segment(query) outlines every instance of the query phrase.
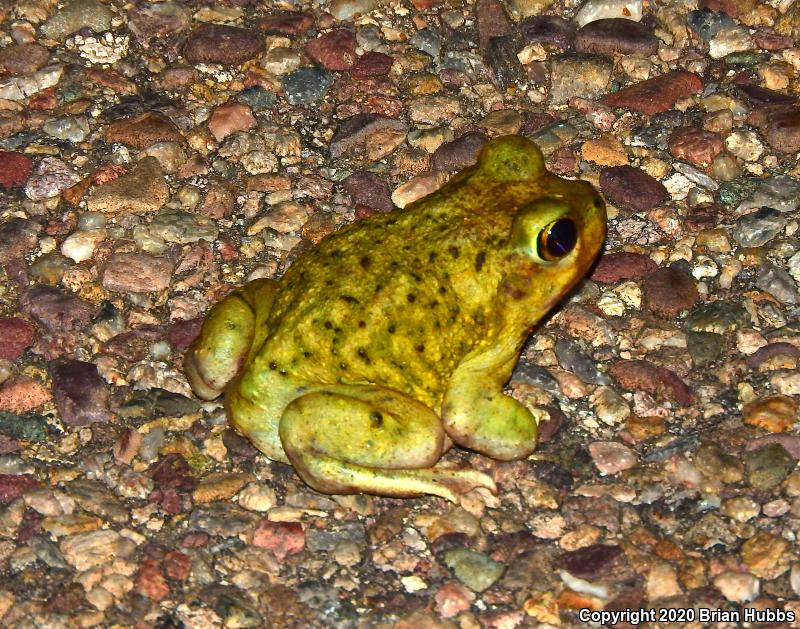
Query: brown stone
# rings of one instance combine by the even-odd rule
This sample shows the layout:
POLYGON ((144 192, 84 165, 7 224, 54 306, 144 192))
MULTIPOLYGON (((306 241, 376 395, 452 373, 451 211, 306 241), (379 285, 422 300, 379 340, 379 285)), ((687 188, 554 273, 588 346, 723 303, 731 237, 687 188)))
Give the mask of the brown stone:
POLYGON ((616 379, 623 388, 630 391, 641 390, 662 399, 670 399, 682 406, 689 406, 694 400, 694 395, 691 389, 671 370, 657 366, 645 360, 622 360, 613 364, 608 371, 610 375, 616 379))
POLYGON ((647 306, 653 313, 659 316, 672 319, 693 307, 700 299, 694 280, 691 276, 673 267, 660 268, 645 278, 642 284, 643 295, 647 306))
POLYGON ((107 422, 111 417, 108 406, 110 392, 105 383, 99 375, 97 367, 92 363, 71 359, 60 359, 51 363, 50 372, 52 377, 55 402, 62 420, 66 424, 72 426, 80 426, 98 422, 107 422))
POLYGON ((207 23, 196 28, 189 36, 183 48, 183 54, 191 64, 218 64, 224 66, 237 66, 257 56, 264 49, 264 39, 261 33, 249 29, 227 25, 207 23))
POLYGON ((107 262, 102 273, 102 286, 108 290, 115 291, 141 293, 159 291, 168 288, 172 275, 173 263, 166 258, 142 253, 121 253, 112 255, 107 262))
POLYGON ((702 92, 703 84, 702 79, 696 74, 681 70, 675 70, 659 76, 640 82, 603 97, 602 102, 609 106, 626 108, 652 115, 671 109, 679 99, 702 92))
POLYGON ((48 62, 50 58, 50 52, 47 48, 36 43, 23 43, 0 48, 0 77, 6 72, 13 76, 30 74, 45 66, 48 62))
POLYGON ((800 151, 800 107, 793 105, 773 105, 754 110, 748 117, 747 122, 758 128, 772 148, 784 153, 795 153, 800 151))
POLYGON ((23 319, 15 317, 0 317, 0 359, 15 360, 24 353, 25 350, 32 345, 35 337, 35 330, 33 326, 23 319))
POLYGON ((325 68, 329 70, 348 70, 354 65, 356 57, 356 42, 355 35, 347 29, 335 29, 310 41, 305 48, 306 54, 325 68))
POLYGON ((303 35, 314 23, 314 17, 311 13, 293 12, 281 12, 273 15, 258 19, 255 26, 267 34, 275 34, 291 36, 303 35))
POLYGON ((157 211, 169 198, 169 188, 164 179, 164 175, 159 162, 155 157, 146 157, 138 162, 132 171, 94 189, 88 196, 87 205, 91 211, 99 211, 110 215, 127 214, 144 214, 157 211))
POLYGON ((263 519, 254 532, 251 543, 255 546, 268 549, 280 560, 290 555, 302 551, 305 546, 305 537, 302 525, 298 522, 272 522, 263 519))
POLYGON ((257 122, 251 108, 246 104, 235 102, 229 102, 215 108, 208 122, 208 128, 214 136, 217 141, 220 142, 233 133, 240 131, 246 131, 256 127, 257 122))
POLYGON ((590 276, 593 281, 604 284, 612 284, 621 280, 636 279, 649 275, 658 269, 658 265, 647 255, 627 252, 616 252, 602 255, 590 276))
POLYGON ((88 324, 94 311, 94 307, 89 303, 81 299, 72 293, 59 288, 40 285, 33 285, 20 297, 20 306, 23 311, 29 314, 53 333, 61 333, 79 330, 88 324))
POLYGON ((137 149, 143 149, 156 142, 165 141, 183 142, 184 138, 178 128, 167 116, 154 112, 145 112, 135 117, 117 121, 108 125, 105 130, 103 136, 107 143, 121 143, 137 149))
POLYGON ((721 138, 715 133, 695 127, 684 127, 676 130, 669 137, 668 144, 670 152, 678 159, 686 161, 700 168, 706 168, 711 165, 715 157, 724 151, 724 144, 721 138))
POLYGON ((387 76, 394 62, 392 57, 383 53, 375 51, 370 51, 359 57, 350 74, 355 78, 364 78, 372 76, 387 76))
POLYGON ((629 211, 638 212, 649 210, 665 201, 668 195, 667 191, 663 184, 642 170, 629 165, 604 168, 601 172, 599 182, 602 193, 616 206, 629 211))
POLYGON ((0 410, 18 414, 29 412, 49 401, 51 397, 49 389, 27 376, 17 376, 5 382, 0 388, 0 410))
POLYGON ((400 120, 373 114, 358 114, 342 122, 331 140, 330 151, 332 157, 337 158, 346 155, 360 163, 370 163, 386 156, 404 141, 407 131, 407 125, 400 120))
POLYGON ((798 402, 794 398, 784 395, 777 394, 754 400, 744 405, 742 412, 744 423, 755 426, 774 433, 791 431, 794 423, 797 419, 798 402))
POLYGON ((478 0, 475 5, 475 12, 479 35, 480 50, 484 51, 488 50, 491 39, 507 35, 513 31, 513 24, 508 16, 502 3, 498 0, 478 0))
POLYGON ((641 23, 622 18, 612 18, 596 20, 585 25, 577 32, 574 42, 575 50, 582 53, 597 54, 607 56, 637 54, 647 56, 654 54, 658 48, 658 40, 650 29, 641 23))
POLYGON ((455 140, 443 144, 437 148, 432 157, 432 164, 435 169, 444 172, 454 172, 462 170, 476 163, 481 149, 489 139, 483 131, 473 130, 465 133, 455 140))
POLYGON ((32 168, 33 163, 31 159, 24 154, 15 152, 0 151, 0 188, 9 189, 13 187, 20 187, 26 182, 32 168))

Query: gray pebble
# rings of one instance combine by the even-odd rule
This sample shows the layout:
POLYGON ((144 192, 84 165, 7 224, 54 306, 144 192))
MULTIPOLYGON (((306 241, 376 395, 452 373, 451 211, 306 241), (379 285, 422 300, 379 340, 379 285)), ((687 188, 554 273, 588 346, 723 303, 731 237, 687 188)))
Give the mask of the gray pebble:
POLYGON ((767 263, 761 269, 756 279, 756 286, 770 294, 783 303, 792 304, 798 304, 798 292, 793 280, 787 271, 771 263, 767 263))
POLYGON ((769 178, 760 183, 754 194, 748 199, 742 202, 737 209, 739 212, 756 207, 767 207, 785 213, 791 212, 800 206, 800 180, 790 176, 781 174, 769 178))
POLYGON ((48 120, 42 127, 43 131, 50 136, 60 140, 64 140, 75 143, 84 141, 89 134, 90 130, 88 122, 86 118, 82 116, 80 117, 68 117, 48 120))
POLYGON ((290 105, 307 105, 321 100, 333 83, 333 76, 322 68, 312 67, 303 67, 284 77, 282 84, 290 105))
POLYGON ((786 217, 775 209, 763 208, 755 212, 746 215, 739 219, 733 229, 733 236, 741 246, 749 248, 761 246, 775 237, 786 226, 786 217))
POLYGON ((592 358, 584 352, 582 348, 575 342, 568 339, 559 339, 555 345, 555 352, 561 365, 565 370, 570 371, 580 378, 583 382, 591 384, 606 385, 611 383, 610 379, 604 373, 600 372, 592 358))
POLYGON ((685 176, 694 183, 706 189, 716 191, 720 186, 710 177, 692 165, 682 162, 676 162, 672 165, 674 169, 685 176))
POLYGON ((441 47, 442 43, 439 35, 433 28, 426 28, 418 31, 409 38, 409 43, 428 55, 437 60, 441 52, 441 47))
POLYGON ((107 6, 98 0, 75 0, 54 13, 41 28, 42 32, 48 39, 61 40, 82 29, 87 28, 94 32, 102 32, 110 29, 113 14, 107 6))

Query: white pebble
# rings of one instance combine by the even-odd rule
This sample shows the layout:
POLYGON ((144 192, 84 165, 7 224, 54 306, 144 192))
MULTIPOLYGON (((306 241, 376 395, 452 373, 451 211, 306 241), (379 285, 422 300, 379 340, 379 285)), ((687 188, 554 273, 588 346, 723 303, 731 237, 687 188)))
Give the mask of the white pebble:
POLYGON ((790 583, 792 588, 796 595, 800 596, 800 563, 794 563, 791 570, 790 577, 790 583))
POLYGON ((239 493, 237 497, 239 504, 244 508, 252 511, 261 512, 268 512, 275 504, 277 499, 275 491, 272 488, 253 482, 243 488, 239 493))
POLYGON ((80 262, 91 259, 94 253, 96 246, 106 238, 106 233, 105 229, 96 229, 89 231, 77 231, 66 238, 61 247, 61 253, 76 262, 80 262))
POLYGON ((708 256, 699 253, 695 260, 695 264, 692 270, 692 275, 697 279, 716 277, 719 272, 718 266, 714 260, 708 256))
POLYGON ((758 579, 749 573, 740 573, 728 571, 722 573, 715 578, 713 582, 715 586, 723 595, 728 601, 741 603, 753 600, 758 596, 760 589, 760 583, 758 579))
POLYGON ((692 182, 683 174, 676 172, 667 178, 662 182, 671 196, 673 200, 682 200, 686 198, 690 189, 692 188, 692 182))
POLYGON ((619 18, 623 18, 638 22, 642 19, 643 7, 643 0, 589 0, 582 7, 575 16, 575 20, 581 28, 588 23, 602 19, 619 18))

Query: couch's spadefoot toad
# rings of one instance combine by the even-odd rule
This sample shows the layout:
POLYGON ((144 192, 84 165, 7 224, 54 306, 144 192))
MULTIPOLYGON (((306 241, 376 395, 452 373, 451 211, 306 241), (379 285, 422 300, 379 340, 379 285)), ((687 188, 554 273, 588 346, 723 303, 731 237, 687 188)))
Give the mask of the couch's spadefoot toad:
POLYGON ((496 491, 492 478, 475 470, 442 469, 433 466, 453 442, 496 459, 509 460, 528 456, 536 447, 538 421, 545 411, 530 410, 502 392, 532 326, 585 274, 603 245, 606 226, 605 204, 587 182, 565 180, 546 171, 539 148, 524 138, 509 135, 486 143, 477 165, 458 174, 444 188, 397 211, 378 214, 347 226, 299 256, 279 281, 255 280, 229 294, 209 311, 200 335, 186 355, 186 372, 196 395, 210 400, 224 391, 230 423, 272 460, 291 463, 304 481, 317 490, 330 493, 362 492, 400 496, 435 494, 454 501, 457 494, 480 485, 496 491))

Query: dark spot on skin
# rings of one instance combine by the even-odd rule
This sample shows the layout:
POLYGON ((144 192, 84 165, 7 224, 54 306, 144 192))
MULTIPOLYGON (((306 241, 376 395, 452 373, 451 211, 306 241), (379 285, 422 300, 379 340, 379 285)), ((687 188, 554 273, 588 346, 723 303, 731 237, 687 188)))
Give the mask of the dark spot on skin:
POLYGON ((325 329, 331 330, 333 327, 332 323, 330 321, 326 321, 324 324, 325 329))
POLYGON ((359 357, 361 358, 368 363, 370 363, 371 362, 368 355, 367 351, 363 348, 359 348, 357 352, 359 357))
POLYGON ((418 282, 422 281, 422 277, 416 273, 415 272, 411 272, 410 274, 413 279, 417 282, 418 282))
POLYGON ((334 333, 336 334, 340 334, 342 331, 342 329, 338 327, 335 327, 334 329, 334 333))
POLYGON ((383 416, 379 411, 374 411, 370 413, 370 419, 373 427, 380 428, 383 423, 383 416))
POLYGON ((273 361, 274 362, 270 362, 269 366, 270 370, 276 370, 277 368, 277 363, 273 361))
POLYGON ((367 256, 363 256, 360 260, 360 265, 363 269, 367 270, 370 266, 371 265, 371 261, 369 257, 367 256))
POLYGON ((433 308, 435 308, 439 305, 439 301, 437 300, 432 300, 430 303, 430 307, 433 308))
POLYGON ((416 299, 416 297, 413 293, 409 293, 408 295, 407 293, 407 301, 410 303, 414 303, 416 299))
POLYGON ((426 347, 422 344, 420 344, 415 346, 415 350, 418 352, 424 352, 425 348, 426 347))
POLYGON ((381 284, 376 284, 375 288, 375 292, 376 294, 382 291, 383 287, 383 285, 381 284))
POLYGON ((350 295, 343 295, 339 297, 344 301, 348 303, 358 303, 358 300, 354 297, 350 295))
POLYGON ((326 286, 331 286, 333 285, 333 281, 331 279, 327 279, 325 282, 326 286))
POLYGON ((388 328, 388 332, 391 334, 395 333, 396 329, 395 325, 393 324, 391 324, 388 328))
POLYGON ((312 356, 311 352, 305 351, 304 350, 303 355, 306 358, 308 358, 312 356))
POLYGON ((526 296, 526 294, 524 291, 517 287, 506 284, 503 287, 503 291, 515 300, 520 300, 526 296))
POLYGON ((428 258, 429 262, 433 263, 436 259, 438 255, 436 252, 430 252, 428 258))
POLYGON ((358 323, 358 327, 361 328, 365 328, 366 326, 366 325, 365 321, 361 320, 358 323))
POLYGON ((346 363, 342 362, 339 365, 340 369, 345 370, 347 369, 347 367, 346 363))
POLYGON ((279 371, 279 373, 281 376, 285 376, 287 375, 287 371, 283 370, 279 371))
POLYGON ((448 249, 448 253, 455 259, 457 259, 458 258, 460 253, 458 247, 454 246, 451 245, 448 249))
POLYGON ((476 255, 475 265, 475 269, 477 272, 481 271, 486 259, 486 253, 482 251, 476 255))
POLYGON ((447 291, 446 287, 442 286, 440 286, 438 290, 439 293, 441 294, 445 294, 447 291))

